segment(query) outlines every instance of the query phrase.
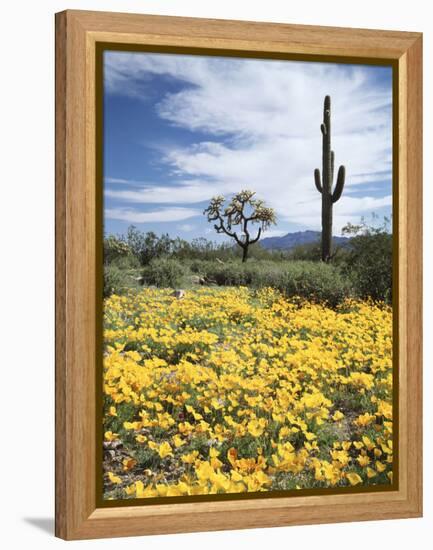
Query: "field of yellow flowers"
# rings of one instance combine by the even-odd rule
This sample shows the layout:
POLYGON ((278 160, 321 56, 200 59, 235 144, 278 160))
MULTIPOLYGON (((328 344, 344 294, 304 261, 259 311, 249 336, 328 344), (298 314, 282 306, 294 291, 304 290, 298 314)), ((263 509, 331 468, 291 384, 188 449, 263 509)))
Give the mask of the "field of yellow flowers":
POLYGON ((232 493, 381 484, 389 484, 392 479, 392 312, 388 306, 356 301, 345 302, 336 309, 297 300, 288 300, 273 289, 254 290, 242 288, 204 288, 187 290, 184 299, 176 300, 169 290, 147 289, 121 296, 114 295, 106 300, 104 320, 104 499, 114 499, 232 493))

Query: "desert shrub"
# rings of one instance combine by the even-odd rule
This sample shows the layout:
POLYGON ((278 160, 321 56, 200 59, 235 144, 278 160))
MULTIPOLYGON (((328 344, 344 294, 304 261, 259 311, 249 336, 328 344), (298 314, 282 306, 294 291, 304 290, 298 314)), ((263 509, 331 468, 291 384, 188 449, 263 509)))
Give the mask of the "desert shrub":
POLYGON ((377 234, 360 235, 356 236, 351 239, 351 251, 344 257, 344 262, 341 266, 343 273, 351 279, 357 296, 364 299, 369 297, 375 300, 385 301, 389 304, 392 300, 392 236, 387 233, 375 233, 377 234))
MULTIPOLYGON (((273 261, 280 261, 288 258, 290 253, 286 250, 274 249, 269 249, 262 247, 261 242, 251 244, 248 250, 248 261, 264 261, 268 260, 273 261)), ((235 258, 242 259, 242 250, 237 245, 233 250, 233 254, 235 258)))
POLYGON ((249 286, 253 288, 273 287, 279 290, 288 297, 297 296, 316 302, 325 302, 334 307, 347 297, 353 295, 350 280, 340 271, 338 267, 320 262, 302 261, 279 261, 251 260, 245 263, 237 262, 228 262, 224 264, 213 262, 193 262, 190 269, 220 286, 249 286))
POLYGON ((385 218, 382 226, 378 227, 369 226, 363 222, 357 226, 348 224, 343 230, 346 234, 353 235, 350 242, 351 246, 340 263, 340 269, 345 276, 350 278, 357 296, 364 299, 369 298, 390 303, 392 299, 392 235, 389 231, 390 221, 385 218))
POLYGON ((171 259, 162 258, 158 258, 152 260, 145 268, 142 273, 145 284, 152 285, 162 288, 166 288, 175 287, 181 285, 185 273, 185 269, 179 261, 171 259))
POLYGON ((166 234, 159 236, 152 231, 144 233, 134 226, 129 226, 126 236, 126 242, 128 246, 141 265, 148 265, 152 259, 156 258, 165 257, 171 254, 173 246, 173 240, 166 234))
POLYGON ((319 262, 297 261, 282 263, 273 268, 269 266, 265 269, 260 269, 256 271, 252 286, 260 288, 263 287, 273 287, 279 290, 288 297, 297 296, 313 302, 322 302, 334 307, 352 294, 351 282, 335 267, 331 265, 319 262))
POLYGON ((115 265, 104 266, 103 279, 103 296, 108 297, 113 294, 121 294, 128 290, 131 286, 132 279, 130 274, 126 271, 122 269, 115 265))
POLYGON ((198 274, 207 278, 209 282, 213 282, 220 286, 248 286, 251 282, 251 276, 246 268, 247 264, 243 264, 238 260, 223 262, 215 260, 192 260, 189 267, 192 273, 198 274))
POLYGON ((136 270, 140 268, 140 263, 136 257, 132 254, 128 254, 128 255, 117 258, 110 264, 117 267, 122 270, 127 270, 131 271, 136 270))
POLYGON ((281 274, 281 276, 269 281, 270 285, 261 285, 264 286, 273 286, 288 296, 299 296, 313 302, 322 302, 334 307, 340 303, 346 298, 352 295, 352 288, 349 279, 342 274, 338 268, 332 265, 319 262, 295 261, 286 264, 286 268, 281 274))
POLYGON ((296 246, 290 252, 290 258, 294 260, 305 261, 321 261, 321 243, 319 239, 318 241, 296 246))
POLYGON ((245 265, 243 265, 239 262, 232 262, 224 265, 214 264, 210 270, 206 274, 207 278, 219 285, 224 286, 246 286, 250 285, 252 281, 251 277, 251 273, 247 270, 245 265))
POLYGON ((216 260, 217 257, 221 260, 227 260, 235 258, 235 246, 231 243, 226 242, 218 243, 209 240, 203 237, 196 238, 189 242, 179 238, 173 239, 172 252, 172 257, 181 260, 216 260))
POLYGON ((211 266, 215 265, 217 262, 209 260, 193 259, 193 260, 189 262, 189 268, 191 272, 197 274, 204 275, 210 270, 211 266))
POLYGON ((131 256, 132 258, 132 252, 129 246, 122 239, 117 237, 113 235, 109 235, 104 238, 103 245, 103 250, 104 264, 108 265, 116 261, 122 260, 126 257, 131 256))

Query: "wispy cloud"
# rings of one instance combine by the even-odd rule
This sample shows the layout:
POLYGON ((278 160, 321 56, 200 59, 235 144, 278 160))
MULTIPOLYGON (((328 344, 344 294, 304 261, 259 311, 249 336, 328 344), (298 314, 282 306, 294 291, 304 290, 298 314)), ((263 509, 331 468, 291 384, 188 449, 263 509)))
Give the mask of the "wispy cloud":
MULTIPOLYGON (((139 189, 118 189, 106 188, 105 193, 106 197, 134 203, 172 203, 177 204, 202 202, 208 200, 213 193, 219 187, 214 183, 208 186, 205 182, 201 183, 195 181, 192 183, 184 183, 180 182, 175 185, 165 185, 147 183, 142 185, 139 189)), ((131 185, 136 185, 132 182, 131 185)))
POLYGON ((129 208, 106 208, 104 213, 106 218, 134 223, 145 223, 152 222, 156 223, 161 222, 182 221, 196 216, 201 214, 201 211, 189 208, 173 207, 168 208, 163 208, 155 211, 145 212, 129 208))
POLYGON ((165 75, 184 83, 180 90, 152 100, 160 118, 174 126, 207 134, 209 139, 186 146, 171 146, 161 149, 160 163, 174 179, 164 185, 134 184, 134 189, 106 189, 106 197, 129 203, 193 204, 207 200, 214 194, 229 194, 244 188, 252 188, 276 209, 279 219, 312 228, 320 227, 320 197, 313 184, 313 169, 321 166, 321 124, 324 95, 332 96, 332 134, 337 166, 345 163, 347 175, 345 192, 335 208, 335 228, 337 232, 347 221, 358 220, 360 215, 391 204, 392 136, 391 87, 378 84, 374 67, 313 63, 231 59, 175 55, 110 52, 106 57, 105 72, 108 92, 119 94, 134 94, 148 102, 149 96, 141 92, 151 75, 165 75), (379 181, 374 197, 358 197, 363 185, 379 181))

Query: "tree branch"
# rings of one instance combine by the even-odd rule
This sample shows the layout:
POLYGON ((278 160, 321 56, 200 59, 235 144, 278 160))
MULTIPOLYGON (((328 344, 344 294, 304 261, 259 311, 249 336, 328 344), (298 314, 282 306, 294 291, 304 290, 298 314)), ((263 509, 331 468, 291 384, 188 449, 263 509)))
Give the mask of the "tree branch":
POLYGON ((262 230, 262 229, 263 228, 259 227, 257 236, 255 237, 257 238, 255 238, 249 242, 249 244, 253 244, 257 242, 260 238, 262 230))

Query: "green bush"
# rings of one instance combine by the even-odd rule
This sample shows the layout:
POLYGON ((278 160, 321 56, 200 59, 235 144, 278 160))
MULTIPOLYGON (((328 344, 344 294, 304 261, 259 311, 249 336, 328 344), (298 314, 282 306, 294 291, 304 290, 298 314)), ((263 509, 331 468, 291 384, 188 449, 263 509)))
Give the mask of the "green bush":
MULTIPOLYGON (((272 287, 277 289, 288 297, 298 296, 313 302, 326 302, 329 306, 334 307, 352 294, 351 284, 347 278, 342 275, 337 267, 319 262, 303 261, 289 261, 279 264, 261 266, 252 273, 252 286, 257 288, 272 287)), ((250 269, 255 268, 251 264, 250 269)))
POLYGON ((290 252, 290 257, 292 260, 305 261, 321 261, 321 244, 320 240, 308 243, 294 247, 290 252))
POLYGON ((339 271, 338 267, 320 262, 302 261, 283 261, 279 262, 271 261, 250 260, 248 263, 232 262, 221 264, 214 262, 194 262, 191 266, 191 270, 205 277, 210 281, 222 286, 249 286, 254 288, 273 287, 289 297, 298 296, 316 302, 327 302, 332 308, 353 294, 350 280, 339 271))
POLYGON ((130 276, 126 271, 121 269, 115 265, 104 266, 103 283, 103 296, 108 297, 112 294, 122 294, 131 287, 130 276))
POLYGON ((104 264, 110 264, 116 261, 121 260, 128 256, 132 256, 132 252, 129 246, 120 238, 113 235, 109 235, 105 238, 104 236, 103 247, 104 264))
POLYGON ((136 270, 140 268, 140 263, 138 259, 132 254, 127 255, 123 256, 117 258, 112 261, 111 265, 117 267, 122 270, 136 270))
POLYGON ((206 275, 207 279, 221 286, 248 286, 252 284, 251 272, 240 261, 238 262, 231 262, 224 265, 219 264, 215 264, 209 269, 207 271, 206 275))
POLYGON ((173 251, 174 240, 169 237, 167 233, 160 236, 151 231, 145 233, 133 226, 129 226, 126 236, 126 242, 132 253, 142 266, 149 264, 152 259, 157 258, 169 256, 173 251))
POLYGON ((274 271, 269 271, 261 276, 259 286, 271 286, 276 288, 287 296, 299 296, 313 302, 326 302, 329 306, 334 307, 340 303, 346 298, 352 296, 352 289, 349 279, 343 276, 339 269, 334 266, 320 262, 296 261, 286 263, 285 269, 280 272, 274 271))
POLYGON ((391 303, 392 299, 392 235, 384 231, 376 231, 352 237, 350 249, 344 257, 341 267, 343 274, 350 278, 353 284, 356 295, 363 299, 370 298, 391 303))
POLYGON ((145 268, 142 273, 145 284, 152 285, 163 288, 167 288, 181 286, 185 272, 185 269, 179 261, 171 259, 159 258, 157 259, 153 259, 145 268))
POLYGON ((189 262, 189 267, 191 272, 196 274, 205 275, 210 266, 215 264, 215 262, 213 261, 195 259, 189 262))

